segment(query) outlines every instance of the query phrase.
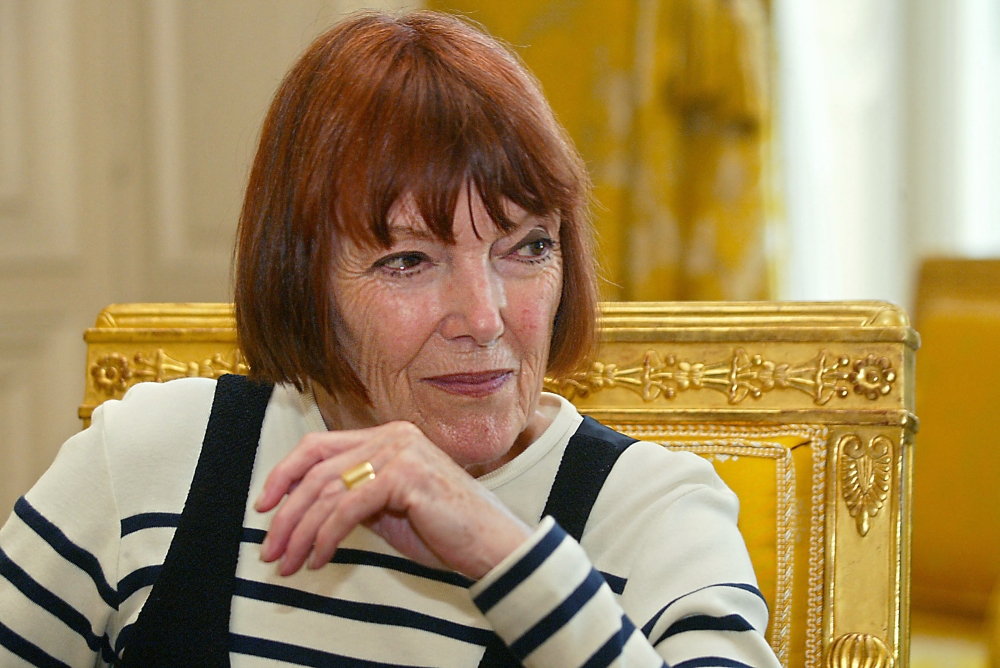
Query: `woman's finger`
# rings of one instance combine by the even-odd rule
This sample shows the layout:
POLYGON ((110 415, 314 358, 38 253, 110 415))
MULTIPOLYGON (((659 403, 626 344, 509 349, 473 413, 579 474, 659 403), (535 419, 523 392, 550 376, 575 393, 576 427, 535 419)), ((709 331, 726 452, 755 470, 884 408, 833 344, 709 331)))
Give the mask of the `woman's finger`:
POLYGON ((296 486, 294 492, 290 493, 286 499, 272 519, 266 535, 261 547, 261 559, 266 562, 271 562, 282 556, 285 552, 289 536, 302 517, 313 503, 325 485, 330 482, 330 478, 315 466, 296 486))
POLYGON ((295 524, 286 542, 279 569, 281 575, 286 576, 297 572, 309 558, 311 568, 317 568, 329 561, 340 543, 353 529, 365 519, 382 511, 385 507, 391 486, 380 481, 375 485, 374 479, 349 490, 341 480, 330 480, 312 502, 295 524))
POLYGON ((311 548, 313 552, 310 562, 310 568, 318 568, 330 560, 339 545, 354 528, 366 520, 383 512, 387 505, 393 484, 385 474, 380 478, 377 472, 375 478, 350 490, 345 489, 337 498, 334 506, 321 520, 312 536, 311 548))
POLYGON ((329 481, 323 488, 292 529, 284 548, 279 567, 279 573, 284 576, 290 575, 298 571, 314 549, 314 544, 321 525, 336 513, 337 504, 346 492, 346 488, 338 481, 329 481))
MULTIPOLYGON (((386 454, 378 443, 367 443, 313 465, 290 491, 272 519, 267 535, 261 549, 261 559, 270 562, 282 557, 289 548, 289 540, 300 524, 316 503, 322 493, 331 498, 338 491, 345 490, 346 486, 342 479, 342 473, 364 461, 370 461, 376 466, 380 466, 386 454)), ((300 555, 298 546, 293 561, 300 556, 304 559, 309 550, 300 555)))
POLYGON ((276 506, 285 494, 316 465, 332 457, 362 445, 366 440, 359 430, 343 432, 316 432, 307 434, 300 442, 270 473, 265 481, 261 494, 255 502, 254 507, 258 512, 267 512, 276 506))

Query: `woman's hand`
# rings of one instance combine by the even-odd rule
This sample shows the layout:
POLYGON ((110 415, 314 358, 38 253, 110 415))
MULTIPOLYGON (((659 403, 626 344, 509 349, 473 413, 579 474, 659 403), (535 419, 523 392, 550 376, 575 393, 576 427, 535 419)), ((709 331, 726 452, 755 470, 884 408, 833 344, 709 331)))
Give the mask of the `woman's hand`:
POLYGON ((392 422, 375 427, 348 431, 310 433, 270 473, 254 509, 266 513, 288 495, 273 519, 260 555, 267 562, 281 559, 279 570, 283 576, 297 572, 309 557, 309 568, 319 568, 330 560, 338 545, 354 527, 363 522, 404 555, 426 566, 451 569, 478 580, 529 537, 531 529, 504 507, 499 500, 425 437, 417 427, 408 422, 392 422), (368 460, 376 472, 375 478, 349 490, 340 475, 368 460))

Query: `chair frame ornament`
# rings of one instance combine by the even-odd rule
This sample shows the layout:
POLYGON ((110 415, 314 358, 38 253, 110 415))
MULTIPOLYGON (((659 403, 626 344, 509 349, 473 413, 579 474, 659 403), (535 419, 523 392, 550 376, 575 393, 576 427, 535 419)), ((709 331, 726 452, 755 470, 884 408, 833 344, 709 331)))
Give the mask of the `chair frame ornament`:
MULTIPOLYGON (((711 457, 750 456, 774 459, 777 478, 777 581, 769 639, 783 665, 836 668, 860 665, 907 666, 909 639, 909 570, 912 446, 918 423, 913 413, 914 353, 920 343, 903 310, 883 302, 796 303, 761 302, 603 303, 600 323, 602 346, 595 362, 578 374, 546 381, 546 388, 570 398, 583 412, 625 433, 711 457), (783 437, 801 444, 792 449, 774 445, 783 437), (792 568, 805 561, 804 572, 792 568)), ((88 346, 86 393, 78 414, 85 422, 103 400, 118 398, 134 383, 193 376, 211 377, 248 370, 239 352, 230 304, 135 304, 108 306, 85 336, 88 346)))

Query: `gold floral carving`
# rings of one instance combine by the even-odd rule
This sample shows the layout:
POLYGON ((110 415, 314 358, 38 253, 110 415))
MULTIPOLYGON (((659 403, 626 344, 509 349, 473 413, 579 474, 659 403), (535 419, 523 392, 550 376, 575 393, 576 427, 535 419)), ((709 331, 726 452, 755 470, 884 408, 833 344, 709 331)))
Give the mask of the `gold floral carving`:
POLYGON ((841 636, 832 643, 829 649, 826 664, 827 668, 894 668, 894 658, 885 643, 875 635, 853 633, 841 636))
POLYGON ((162 348, 157 350, 151 355, 137 353, 130 358, 118 353, 112 353, 99 358, 90 366, 90 374, 97 389, 109 396, 119 395, 132 385, 141 382, 162 382, 184 377, 197 377, 216 378, 227 373, 247 374, 248 368, 240 351, 235 348, 227 354, 215 353, 208 359, 200 361, 182 361, 172 358, 162 348))
POLYGON ((879 358, 873 354, 869 354, 868 356, 855 362, 852 369, 847 378, 853 386, 856 393, 861 394, 872 400, 876 399, 880 396, 889 394, 892 384, 896 378, 895 372, 891 367, 890 363, 885 357, 879 358))
POLYGON ((870 519, 876 515, 883 506, 888 495, 890 485, 892 465, 892 442, 883 435, 874 436, 866 445, 857 434, 847 434, 838 441, 838 448, 841 453, 841 480, 844 498, 851 516, 855 519, 859 534, 864 537, 869 531, 870 519))
POLYGON ((589 370, 559 379, 547 379, 546 387, 561 394, 570 400, 606 389, 620 387, 639 394, 644 401, 650 402, 660 398, 673 399, 681 392, 696 389, 710 389, 726 394, 729 404, 737 404, 748 398, 758 399, 766 393, 779 389, 793 389, 810 395, 816 405, 824 405, 835 397, 846 398, 852 391, 873 400, 890 393, 897 376, 888 359, 872 355, 852 361, 849 357, 822 350, 812 359, 800 364, 776 363, 737 347, 731 358, 707 363, 679 359, 670 353, 664 356, 654 350, 648 350, 641 361, 630 365, 601 362, 594 362, 589 370))

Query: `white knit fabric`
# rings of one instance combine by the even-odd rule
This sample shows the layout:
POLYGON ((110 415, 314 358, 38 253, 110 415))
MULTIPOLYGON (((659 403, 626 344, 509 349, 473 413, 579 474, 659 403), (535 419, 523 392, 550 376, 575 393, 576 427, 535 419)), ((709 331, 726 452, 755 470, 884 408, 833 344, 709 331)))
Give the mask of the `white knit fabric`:
MULTIPOLYGON (((330 564, 317 571, 304 570, 286 579, 259 559, 260 544, 273 513, 258 514, 251 507, 269 471, 309 432, 325 428, 312 396, 279 385, 268 406, 251 482, 230 624, 232 666, 299 665, 477 666, 494 630, 526 666, 772 666, 779 665, 763 637, 767 617, 736 522, 737 500, 703 459, 648 443, 633 444, 619 459, 596 502, 580 545, 548 518, 539 519, 565 447, 582 420, 573 406, 555 395, 544 395, 543 401, 558 404, 558 415, 541 437, 513 461, 479 480, 525 521, 538 527, 529 541, 478 582, 411 563, 364 527, 351 532, 330 564)), ((0 666, 108 666, 122 650, 166 554, 193 477, 215 389, 214 380, 186 379, 163 384, 145 383, 133 387, 122 401, 107 402, 94 413, 92 427, 68 440, 51 468, 19 503, 0 533, 0 666)))

